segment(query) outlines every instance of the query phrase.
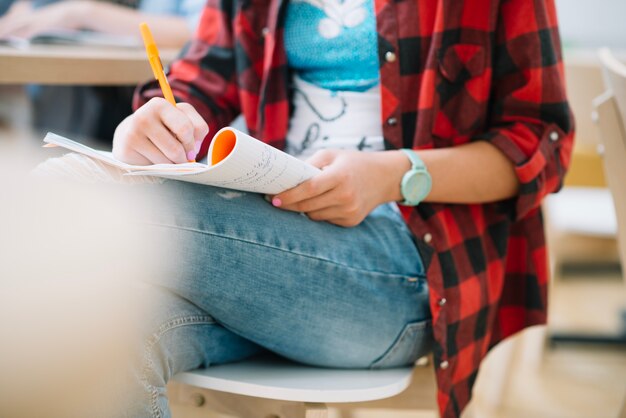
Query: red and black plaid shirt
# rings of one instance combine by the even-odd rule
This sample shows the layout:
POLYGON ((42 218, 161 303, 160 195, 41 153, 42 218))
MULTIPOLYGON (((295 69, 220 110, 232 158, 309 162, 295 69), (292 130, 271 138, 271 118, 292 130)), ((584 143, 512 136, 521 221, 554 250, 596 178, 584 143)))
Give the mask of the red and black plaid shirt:
MULTIPOLYGON (((545 195, 559 188, 569 163, 573 140, 573 121, 565 95, 561 49, 553 0, 375 0, 382 97, 381 121, 387 148, 425 149, 451 147, 477 140, 489 141, 513 161, 521 186, 518 197, 489 205, 422 204, 404 213, 427 264, 433 321, 439 406, 443 417, 457 417, 468 402, 481 360, 491 346, 527 326, 545 323, 548 270, 540 203, 545 195)), ((287 0, 208 0, 195 38, 171 68, 168 76, 178 100, 191 103, 205 117, 214 133, 242 112, 252 135, 279 148, 284 147, 290 113, 288 85, 290 78, 283 41, 283 25, 287 0)), ((136 107, 160 92, 153 83, 140 88, 136 107)), ((210 144, 206 140, 200 153, 204 155, 210 144)))

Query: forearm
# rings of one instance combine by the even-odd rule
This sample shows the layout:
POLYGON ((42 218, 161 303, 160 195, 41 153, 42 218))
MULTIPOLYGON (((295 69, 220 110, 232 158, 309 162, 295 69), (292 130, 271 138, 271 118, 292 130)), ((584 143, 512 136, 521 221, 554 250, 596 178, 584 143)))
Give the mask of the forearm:
MULTIPOLYGON (((364 152, 330 149, 316 152, 307 162, 323 170, 319 174, 295 187, 273 197, 272 204, 285 210, 306 213, 309 218, 316 221, 326 221, 345 227, 357 226, 374 208, 383 203, 404 200, 401 191, 401 180, 412 164, 402 151, 364 152)), ((433 189, 425 201, 444 203, 483 203, 501 200, 515 196, 519 187, 513 164, 490 143, 476 142, 452 148, 418 151, 432 176, 433 189)))
MULTIPOLYGON (((467 204, 493 202, 513 197, 517 194, 519 187, 519 182, 514 170, 514 165, 508 158, 492 145, 483 141, 478 141, 456 147, 425 150, 419 150, 418 154, 424 162, 432 178, 432 190, 424 201, 431 202, 467 204)), ((399 151, 388 151, 382 161, 389 171, 391 182, 389 201, 399 201, 403 200, 400 190, 400 183, 403 175, 410 167, 410 163, 404 154, 399 151)))
POLYGON ((81 26, 86 29, 90 29, 95 31, 139 37, 139 24, 144 21, 149 25, 156 42, 161 47, 182 47, 190 38, 192 34, 184 18, 171 16, 148 14, 119 5, 100 2, 90 1, 84 2, 82 6, 88 9, 87 13, 82 12, 81 26), (99 16, 95 20, 93 16, 99 16))

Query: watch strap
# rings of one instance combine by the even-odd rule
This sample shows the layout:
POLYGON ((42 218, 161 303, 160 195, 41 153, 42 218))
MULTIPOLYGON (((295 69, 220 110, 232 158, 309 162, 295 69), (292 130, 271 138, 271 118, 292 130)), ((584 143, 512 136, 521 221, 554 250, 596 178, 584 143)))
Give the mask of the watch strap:
POLYGON ((414 150, 405 148, 402 148, 401 151, 408 157, 411 162, 412 167, 405 175, 402 180, 401 187, 401 192, 404 198, 404 200, 400 204, 407 206, 417 206, 430 192, 431 182, 430 175, 424 162, 414 150), (412 200, 407 199, 407 194, 405 189, 406 185, 406 178, 408 175, 414 173, 422 173, 428 178, 428 189, 424 191, 422 196, 418 199, 412 200))
POLYGON ((421 168, 426 168, 425 164, 415 151, 411 149, 403 148, 399 150, 402 151, 408 157, 412 164, 412 168, 410 169, 415 170, 421 168))

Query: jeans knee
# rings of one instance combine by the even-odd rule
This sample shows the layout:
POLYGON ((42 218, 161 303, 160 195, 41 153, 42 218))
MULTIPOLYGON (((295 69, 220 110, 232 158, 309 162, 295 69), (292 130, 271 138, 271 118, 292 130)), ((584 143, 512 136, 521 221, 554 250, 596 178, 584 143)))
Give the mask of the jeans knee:
POLYGON ((140 364, 137 370, 137 376, 140 389, 143 392, 141 406, 146 416, 159 418, 169 416, 169 410, 166 392, 166 386, 169 380, 178 372, 196 368, 207 361, 200 351, 192 349, 197 345, 192 334, 195 325, 212 325, 216 323, 210 315, 189 315, 171 319, 163 323, 147 335, 144 339, 140 355, 140 364))
POLYGON ((147 382, 153 381, 159 385, 165 385, 170 378, 178 372, 198 367, 207 362, 202 353, 195 349, 198 339, 193 335, 197 333, 196 326, 216 325, 215 319, 208 315, 188 315, 171 319, 163 323, 145 339, 143 346, 143 374, 147 382))

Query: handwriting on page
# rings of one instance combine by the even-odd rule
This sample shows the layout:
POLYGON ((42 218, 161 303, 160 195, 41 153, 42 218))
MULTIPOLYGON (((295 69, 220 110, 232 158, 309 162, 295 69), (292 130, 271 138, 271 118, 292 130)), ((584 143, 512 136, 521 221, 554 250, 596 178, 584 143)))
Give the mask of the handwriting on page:
POLYGON ((236 150, 226 163, 232 168, 237 168, 230 176, 220 175, 221 179, 215 181, 214 185, 223 187, 268 193, 267 190, 271 190, 275 193, 292 188, 316 174, 317 170, 305 163, 272 147, 251 138, 244 138, 242 134, 236 138, 239 142, 236 150))

